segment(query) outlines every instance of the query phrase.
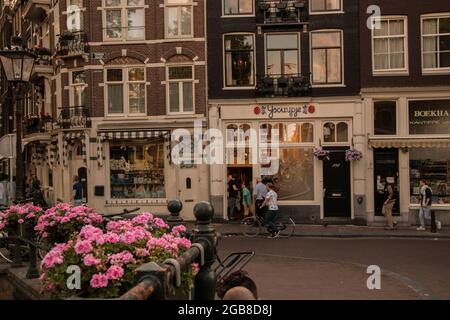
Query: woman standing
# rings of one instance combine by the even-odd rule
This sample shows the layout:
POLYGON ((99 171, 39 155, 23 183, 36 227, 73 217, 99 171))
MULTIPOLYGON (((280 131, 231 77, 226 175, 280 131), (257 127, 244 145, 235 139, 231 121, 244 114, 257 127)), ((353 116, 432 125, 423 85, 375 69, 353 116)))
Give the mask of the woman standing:
POLYGON ((267 186, 268 192, 264 201, 260 208, 262 209, 263 207, 268 206, 268 209, 266 213, 265 222, 270 235, 269 238, 277 238, 280 232, 274 222, 274 221, 277 216, 279 208, 278 209, 277 200, 278 196, 274 189, 274 183, 268 183, 267 186))

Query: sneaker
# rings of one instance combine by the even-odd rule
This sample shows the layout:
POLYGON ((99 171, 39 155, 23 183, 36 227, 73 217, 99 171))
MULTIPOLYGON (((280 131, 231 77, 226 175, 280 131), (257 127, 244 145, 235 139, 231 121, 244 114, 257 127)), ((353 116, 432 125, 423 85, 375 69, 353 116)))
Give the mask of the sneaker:
POLYGON ((442 225, 440 221, 436 221, 436 226, 437 230, 441 230, 442 225))
POLYGON ((416 229, 418 231, 425 231, 426 229, 427 228, 421 226, 416 229))
POLYGON ((275 236, 273 237, 278 238, 280 237, 281 230, 279 230, 275 232, 275 236))
POLYGON ((273 233, 271 234, 266 238, 272 239, 276 238, 276 235, 273 233))

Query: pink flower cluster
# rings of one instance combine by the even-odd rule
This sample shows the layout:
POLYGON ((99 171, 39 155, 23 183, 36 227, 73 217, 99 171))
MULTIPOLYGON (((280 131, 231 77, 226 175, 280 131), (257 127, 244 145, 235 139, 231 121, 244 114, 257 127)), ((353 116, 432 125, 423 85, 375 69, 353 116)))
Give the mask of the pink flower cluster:
POLYGON ((64 258, 63 256, 66 251, 70 248, 73 242, 71 240, 70 242, 62 244, 57 244, 44 258, 42 262, 42 266, 48 269, 55 267, 56 265, 60 265, 64 263, 64 258))
POLYGON ((42 214, 43 210, 42 208, 34 205, 30 203, 31 204, 15 205, 11 206, 6 210, 4 212, 0 212, 0 231, 2 231, 8 227, 16 223, 20 224, 24 224, 26 222, 34 224, 37 217, 42 214))

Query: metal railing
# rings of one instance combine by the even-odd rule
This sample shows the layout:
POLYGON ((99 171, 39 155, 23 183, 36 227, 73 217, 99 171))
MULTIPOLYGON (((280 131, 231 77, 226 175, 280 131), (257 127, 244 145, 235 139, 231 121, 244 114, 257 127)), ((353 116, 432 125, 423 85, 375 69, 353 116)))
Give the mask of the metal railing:
POLYGON ((264 19, 264 24, 298 24, 306 22, 307 16, 306 18, 306 4, 305 0, 257 0, 257 8, 262 12, 264 19), (304 10, 305 14, 301 14, 304 10))
POLYGON ((269 75, 257 75, 256 95, 264 97, 281 96, 302 96, 310 94, 311 88, 310 74, 300 74, 278 75, 271 74, 269 75))
POLYGON ((57 56, 67 56, 78 55, 83 54, 88 52, 87 34, 81 31, 82 32, 65 33, 67 34, 60 35, 60 37, 56 47, 56 52, 57 56))
POLYGON ((91 118, 91 112, 90 108, 83 106, 78 106, 74 107, 62 107, 58 119, 58 125, 63 129, 86 128, 91 128, 92 123, 91 118))
POLYGON ((24 127, 24 135, 28 135, 36 133, 43 133, 48 132, 51 130, 52 126, 52 118, 50 117, 34 117, 36 118, 31 118, 27 120, 25 120, 24 127))

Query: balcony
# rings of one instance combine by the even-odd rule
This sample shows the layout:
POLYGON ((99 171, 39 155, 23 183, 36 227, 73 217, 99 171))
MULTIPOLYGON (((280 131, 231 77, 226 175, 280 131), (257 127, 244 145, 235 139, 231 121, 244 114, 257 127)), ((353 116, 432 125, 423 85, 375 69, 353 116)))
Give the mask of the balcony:
POLYGON ((35 115, 37 116, 29 116, 25 118, 24 123, 24 136, 40 133, 49 133, 52 129, 52 117, 48 115, 43 115, 39 116, 35 115))
POLYGON ((39 75, 49 75, 53 74, 53 69, 51 60, 52 58, 50 49, 39 47, 38 47, 33 50, 34 55, 35 53, 37 57, 37 59, 34 66, 33 73, 39 75))
POLYGON ((58 121, 59 126, 63 129, 82 129, 91 128, 91 113, 90 108, 82 106, 75 107, 64 107, 62 108, 59 116, 58 121))
POLYGON ((306 24, 307 19, 306 0, 257 0, 257 7, 263 17, 262 23, 258 23, 259 26, 270 25, 297 25, 306 24))
POLYGON ((51 7, 51 0, 26 0, 24 9, 22 15, 23 13, 24 18, 29 20, 33 22, 39 22, 43 20, 43 16, 44 18, 48 13, 51 7))
POLYGON ((256 94, 260 97, 273 97, 278 96, 291 97, 308 96, 311 92, 311 88, 310 75, 292 74, 288 75, 265 75, 257 76, 256 94))
POLYGON ((87 34, 83 32, 66 32, 61 34, 59 40, 57 44, 57 51, 56 55, 62 58, 79 57, 87 54, 89 50, 87 42, 87 34))

